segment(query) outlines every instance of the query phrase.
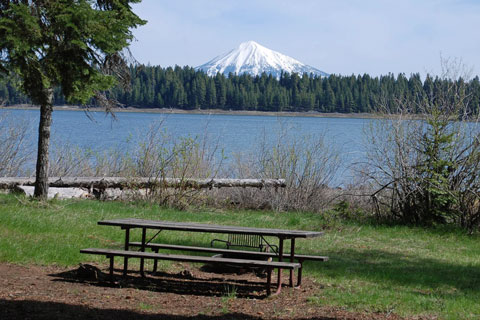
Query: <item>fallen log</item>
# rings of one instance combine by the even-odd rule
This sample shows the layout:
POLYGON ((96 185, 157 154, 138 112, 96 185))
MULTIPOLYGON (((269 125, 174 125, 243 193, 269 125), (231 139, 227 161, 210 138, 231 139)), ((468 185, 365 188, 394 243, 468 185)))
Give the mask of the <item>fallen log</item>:
MULTIPOLYGON (((134 178, 112 177, 49 177, 49 187, 67 188, 66 187, 97 189, 118 188, 122 189, 143 188, 154 188, 158 187, 165 188, 190 188, 195 189, 233 187, 244 187, 262 188, 267 187, 282 188, 286 187, 285 179, 192 179, 170 178, 134 178)), ((16 177, 5 177, 0 179, 0 189, 13 189, 20 185, 27 186, 33 186, 36 178, 16 177)))

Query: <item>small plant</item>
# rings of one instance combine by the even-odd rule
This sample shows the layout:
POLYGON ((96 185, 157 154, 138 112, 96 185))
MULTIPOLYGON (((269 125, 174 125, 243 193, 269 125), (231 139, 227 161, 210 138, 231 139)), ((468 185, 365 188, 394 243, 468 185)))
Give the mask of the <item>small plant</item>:
POLYGON ((152 305, 141 302, 139 304, 139 309, 145 311, 152 310, 154 307, 152 305))
POLYGON ((221 299, 222 303, 222 313, 225 314, 229 313, 229 306, 231 302, 235 299, 236 299, 237 294, 237 290, 235 286, 225 285, 225 289, 224 294, 221 299))

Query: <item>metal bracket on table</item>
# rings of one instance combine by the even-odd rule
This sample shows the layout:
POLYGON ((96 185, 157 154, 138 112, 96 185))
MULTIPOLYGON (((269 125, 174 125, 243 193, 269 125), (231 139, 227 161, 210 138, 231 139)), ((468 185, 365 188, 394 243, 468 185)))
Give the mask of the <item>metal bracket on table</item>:
MULTIPOLYGON (((147 241, 146 241, 144 245, 147 245, 148 244, 156 238, 160 233, 161 231, 162 233, 163 229, 160 229, 156 234, 147 241)), ((136 251, 139 251, 143 248, 141 248, 136 251)))
POLYGON ((265 237, 261 235, 260 238, 261 236, 262 241, 263 241, 267 244, 267 248, 271 248, 273 251, 278 257, 279 253, 278 255, 278 246, 274 245, 272 245, 264 238, 265 237), (275 249, 276 247, 277 249, 275 249))

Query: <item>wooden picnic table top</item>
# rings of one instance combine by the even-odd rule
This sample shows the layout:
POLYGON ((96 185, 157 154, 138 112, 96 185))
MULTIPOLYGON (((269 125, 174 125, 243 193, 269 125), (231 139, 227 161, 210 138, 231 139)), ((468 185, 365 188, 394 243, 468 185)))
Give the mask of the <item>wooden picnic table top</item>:
POLYGON ((261 228, 257 228, 237 226, 231 226, 210 224, 206 224, 186 222, 161 221, 153 220, 148 220, 132 218, 128 218, 124 219, 118 219, 99 221, 98 224, 100 225, 119 226, 123 228, 142 228, 183 231, 220 233, 243 234, 267 236, 273 236, 281 238, 308 238, 317 237, 323 235, 323 232, 296 230, 261 228))

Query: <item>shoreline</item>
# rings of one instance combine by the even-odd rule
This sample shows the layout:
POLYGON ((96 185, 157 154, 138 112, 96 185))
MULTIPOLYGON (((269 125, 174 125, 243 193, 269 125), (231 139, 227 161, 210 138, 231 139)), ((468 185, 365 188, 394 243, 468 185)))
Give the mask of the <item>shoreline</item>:
MULTIPOLYGON (((190 110, 162 108, 138 108, 129 107, 125 108, 114 108, 112 113, 142 113, 165 114, 189 114, 212 115, 231 115, 254 116, 290 117, 306 117, 329 118, 347 118, 370 119, 380 119, 385 117, 378 114, 366 113, 323 113, 311 111, 307 112, 291 112, 281 111, 277 112, 261 111, 254 111, 242 110, 238 111, 234 110, 210 109, 200 109, 190 110)), ((74 106, 54 106, 54 111, 60 110, 69 111, 105 112, 104 108, 85 108, 74 106)), ((39 106, 29 105, 14 105, 10 106, 1 106, 0 110, 39 110, 39 106)))

